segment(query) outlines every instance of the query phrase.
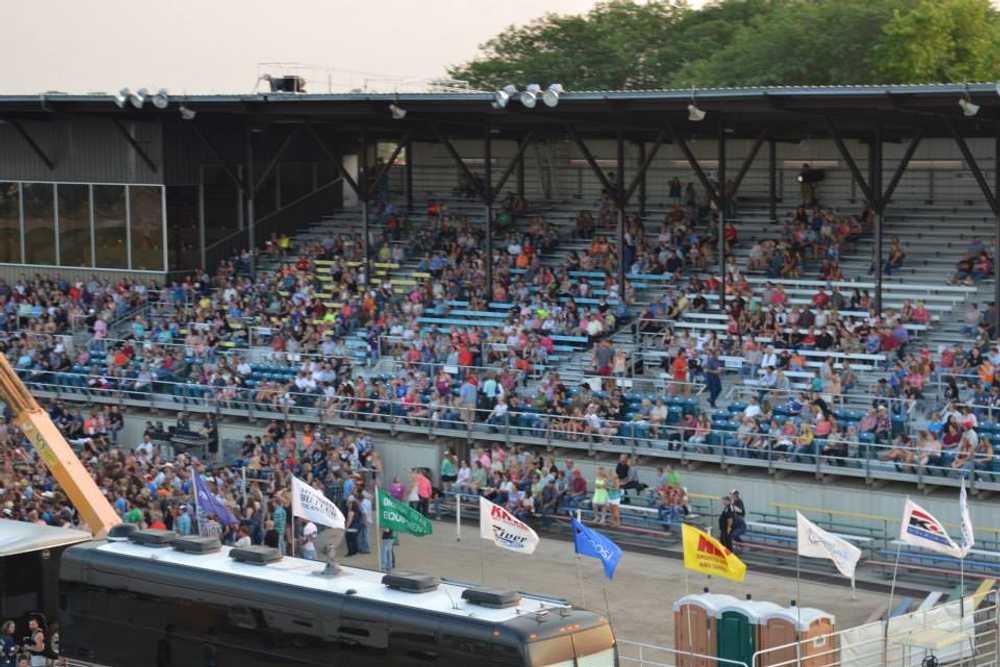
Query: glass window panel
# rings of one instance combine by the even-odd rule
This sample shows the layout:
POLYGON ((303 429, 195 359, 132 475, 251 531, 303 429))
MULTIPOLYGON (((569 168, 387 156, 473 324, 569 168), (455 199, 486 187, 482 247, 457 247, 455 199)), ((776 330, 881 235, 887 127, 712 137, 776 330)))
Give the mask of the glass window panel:
POLYGON ((20 204, 18 184, 13 182, 0 182, 0 262, 22 263, 20 244, 20 204))
POLYGON ((132 270, 163 270, 163 226, 162 191, 159 186, 129 186, 130 206, 129 211, 131 228, 132 262, 132 270))
POLYGON ((101 268, 127 268, 126 227, 127 222, 126 199, 126 187, 119 185, 93 185, 96 265, 101 268))
POLYGON ((198 186, 168 186, 166 195, 167 218, 169 222, 168 249, 169 271, 199 266, 198 193, 198 186))
POLYGON ((56 262, 55 231, 54 187, 52 183, 24 183, 22 187, 24 202, 25 239, 26 263, 31 264, 54 265, 56 262))
POLYGON ((90 199, 89 186, 74 184, 58 184, 57 189, 60 245, 60 262, 61 266, 86 267, 92 266, 90 225, 90 199))

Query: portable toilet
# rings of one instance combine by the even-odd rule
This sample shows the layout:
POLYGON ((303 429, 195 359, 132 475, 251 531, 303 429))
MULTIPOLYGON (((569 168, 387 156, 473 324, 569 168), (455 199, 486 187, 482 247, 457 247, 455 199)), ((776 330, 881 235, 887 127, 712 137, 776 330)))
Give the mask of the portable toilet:
POLYGON ((718 661, 718 667, 726 667, 742 664, 753 666, 753 657, 758 648, 761 618, 763 614, 772 613, 782 608, 775 604, 768 602, 757 602, 750 599, 744 600, 737 600, 733 603, 717 608, 716 626, 717 645, 716 656, 732 662, 718 661))
POLYGON ((738 602, 738 598, 723 594, 705 593, 683 596, 673 603, 675 648, 679 653, 676 658, 676 667, 717 667, 714 659, 683 654, 688 653, 700 656, 715 656, 717 647, 716 628, 718 612, 721 608, 726 607, 738 602))
POLYGON ((799 664, 803 667, 824 667, 839 664, 839 653, 835 635, 835 616, 814 608, 799 608, 793 605, 764 615, 761 621, 761 641, 758 650, 763 651, 757 667, 767 667, 790 664, 799 664), (795 648, 798 641, 798 652, 795 648))

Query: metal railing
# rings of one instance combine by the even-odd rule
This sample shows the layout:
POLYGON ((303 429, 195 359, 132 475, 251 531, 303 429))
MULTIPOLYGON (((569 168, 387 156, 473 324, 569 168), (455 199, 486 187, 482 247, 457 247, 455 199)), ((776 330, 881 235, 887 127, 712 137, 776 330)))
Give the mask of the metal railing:
POLYGON ((618 659, 621 667, 753 667, 745 662, 687 651, 683 651, 641 642, 618 639, 616 642, 618 659))
POLYGON ((871 480, 892 480, 927 485, 957 487, 964 476, 972 487, 1000 491, 1000 470, 994 472, 992 462, 978 453, 962 462, 948 464, 942 459, 921 460, 926 452, 914 447, 895 447, 891 444, 841 440, 840 451, 822 450, 822 437, 807 445, 769 433, 748 433, 712 427, 698 429, 667 423, 655 424, 647 420, 625 422, 592 415, 559 415, 512 408, 505 414, 444 401, 427 403, 414 399, 386 399, 293 392, 268 388, 251 389, 159 380, 137 387, 134 379, 113 380, 112 388, 89 387, 87 381, 96 375, 19 370, 19 375, 37 395, 73 400, 129 405, 151 410, 178 410, 257 419, 282 419, 433 436, 438 435, 495 442, 560 447, 615 454, 626 453, 667 460, 714 463, 723 467, 758 468, 773 474, 780 470, 816 475, 871 480))

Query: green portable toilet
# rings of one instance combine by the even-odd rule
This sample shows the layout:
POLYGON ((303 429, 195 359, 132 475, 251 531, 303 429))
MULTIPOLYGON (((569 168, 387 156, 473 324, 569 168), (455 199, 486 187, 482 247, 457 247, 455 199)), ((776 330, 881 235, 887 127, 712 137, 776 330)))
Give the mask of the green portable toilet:
POLYGON ((779 607, 773 603, 744 600, 737 600, 732 604, 721 607, 717 610, 717 657, 721 659, 718 663, 718 667, 736 667, 741 664, 753 667, 753 657, 758 647, 759 624, 763 614, 779 607))

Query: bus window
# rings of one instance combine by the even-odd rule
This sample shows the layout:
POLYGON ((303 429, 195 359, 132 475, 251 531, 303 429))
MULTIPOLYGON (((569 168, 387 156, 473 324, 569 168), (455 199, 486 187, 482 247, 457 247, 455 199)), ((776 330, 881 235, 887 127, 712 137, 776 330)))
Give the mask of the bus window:
POLYGON ((614 637, 609 626, 603 626, 582 631, 572 635, 576 658, 576 667, 613 667, 615 663, 614 637))
POLYGON ((532 667, 574 667, 574 658, 572 641, 569 636, 561 636, 550 639, 544 640, 529 644, 530 663, 532 667))

